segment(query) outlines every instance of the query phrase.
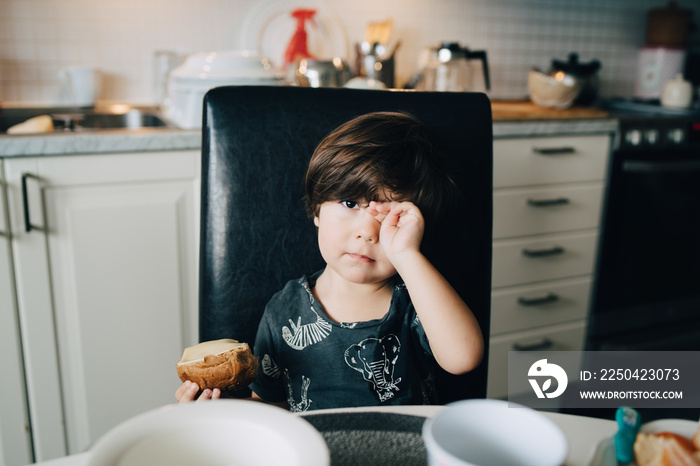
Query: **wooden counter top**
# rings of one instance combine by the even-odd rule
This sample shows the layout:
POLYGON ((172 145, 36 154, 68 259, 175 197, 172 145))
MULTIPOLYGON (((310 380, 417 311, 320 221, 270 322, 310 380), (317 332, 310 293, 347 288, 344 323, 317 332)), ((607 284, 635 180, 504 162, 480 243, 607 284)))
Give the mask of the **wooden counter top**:
POLYGON ((609 118, 608 113, 601 109, 592 107, 573 107, 566 109, 556 109, 540 107, 528 101, 496 101, 492 103, 492 114, 494 122, 505 121, 546 120, 553 120, 594 119, 609 118))

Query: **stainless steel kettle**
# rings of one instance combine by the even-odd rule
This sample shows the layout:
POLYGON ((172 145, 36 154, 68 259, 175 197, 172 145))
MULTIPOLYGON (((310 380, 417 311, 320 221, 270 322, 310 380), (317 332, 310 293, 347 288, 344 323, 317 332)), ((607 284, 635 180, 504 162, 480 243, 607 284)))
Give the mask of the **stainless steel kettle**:
POLYGON ((425 64, 421 66, 419 71, 409 82, 406 87, 430 91, 457 92, 482 91, 490 90, 490 83, 486 50, 472 51, 454 42, 446 42, 435 48, 428 49, 422 60, 425 64))

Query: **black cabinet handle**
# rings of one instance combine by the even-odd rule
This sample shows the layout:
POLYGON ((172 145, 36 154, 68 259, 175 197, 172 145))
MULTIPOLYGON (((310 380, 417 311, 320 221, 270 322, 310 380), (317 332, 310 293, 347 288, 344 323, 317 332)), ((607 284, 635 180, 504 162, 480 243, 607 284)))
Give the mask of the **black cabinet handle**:
POLYGON ((564 197, 548 199, 528 199, 527 204, 534 207, 544 207, 569 204, 569 199, 564 197))
POLYGON ((559 296, 554 293, 549 292, 544 296, 532 298, 518 297, 518 303, 524 306, 535 306, 553 303, 559 301, 559 296))
POLYGON ((575 148, 570 146, 564 146, 560 147, 540 147, 542 148, 534 147, 532 148, 533 152, 542 155, 553 155, 570 154, 576 152, 575 148))
POLYGON ((513 344, 513 349, 517 351, 538 351, 545 350, 551 348, 554 344, 554 342, 548 338, 545 337, 539 342, 531 344, 523 345, 516 343, 513 344))
POLYGON ((557 255, 564 253, 564 248, 558 246, 554 246, 554 247, 546 249, 523 249, 522 254, 528 257, 541 257, 557 255))
POLYGON ((37 180, 40 180, 37 176, 30 173, 23 173, 21 179, 22 190, 23 208, 25 227, 25 231, 28 233, 35 229, 40 230, 40 228, 35 226, 31 224, 30 215, 28 194, 27 181, 30 178, 37 180))

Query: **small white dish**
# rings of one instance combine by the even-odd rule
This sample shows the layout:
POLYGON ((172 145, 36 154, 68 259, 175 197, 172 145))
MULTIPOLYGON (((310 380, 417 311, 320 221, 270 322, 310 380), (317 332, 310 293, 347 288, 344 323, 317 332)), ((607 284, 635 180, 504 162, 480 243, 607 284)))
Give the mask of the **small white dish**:
POLYGON ((171 466, 212 465, 265 465, 326 466, 330 465, 330 453, 322 435, 307 421, 280 408, 255 402, 242 400, 214 400, 209 402, 166 406, 135 417, 119 425, 100 438, 91 450, 88 466, 132 466, 166 464, 171 466))
POLYGON ((564 463, 568 452, 568 442, 563 432, 555 423, 533 409, 500 400, 489 400, 476 399, 461 401, 449 404, 435 416, 427 420, 423 428, 423 438, 428 454, 429 466, 558 466, 564 463))
MULTIPOLYGON (((688 420, 676 419, 661 419, 663 420, 652 421, 641 426, 640 432, 650 433, 669 432, 679 434, 690 439, 698 429, 698 422, 688 420)), ((596 446, 594 451, 588 464, 591 466, 618 466, 615 449, 614 436, 602 441, 596 446)), ((635 466, 633 463, 627 466, 635 466)))

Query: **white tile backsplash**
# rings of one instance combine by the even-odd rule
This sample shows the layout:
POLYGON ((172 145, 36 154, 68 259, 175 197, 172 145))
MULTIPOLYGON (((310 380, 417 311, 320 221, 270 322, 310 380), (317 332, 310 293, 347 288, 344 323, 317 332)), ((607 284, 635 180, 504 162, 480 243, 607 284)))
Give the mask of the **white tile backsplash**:
MULTIPOLYGON (((527 73, 532 66, 547 68, 553 57, 565 59, 570 52, 578 52, 581 60, 599 59, 604 64, 600 73, 602 96, 632 96, 636 76, 637 50, 644 42, 647 10, 665 5, 663 0, 430 0, 325 0, 146 0, 2 0, 0 11, 0 103, 61 103, 67 98, 59 77, 60 68, 70 65, 91 65, 100 68, 104 75, 100 100, 150 104, 154 101, 153 80, 153 57, 156 50, 204 51, 240 48, 240 29, 256 14, 275 11, 289 11, 306 5, 319 7, 319 15, 338 17, 352 52, 354 43, 362 39, 367 22, 394 18, 396 38, 402 41, 396 57, 396 83, 403 86, 415 70, 420 49, 446 40, 457 41, 475 50, 487 49, 492 81, 491 97, 495 99, 518 99, 527 97, 527 73)), ((696 25, 700 18, 700 3, 695 0, 679 0, 679 6, 693 9, 696 25)), ((700 31, 696 28, 690 44, 696 49, 700 48, 700 31)), ((287 45, 280 42, 280 51, 287 45)))

